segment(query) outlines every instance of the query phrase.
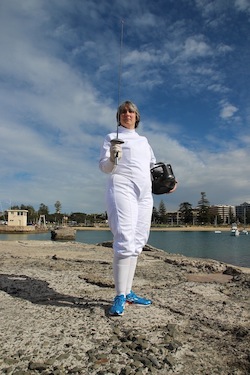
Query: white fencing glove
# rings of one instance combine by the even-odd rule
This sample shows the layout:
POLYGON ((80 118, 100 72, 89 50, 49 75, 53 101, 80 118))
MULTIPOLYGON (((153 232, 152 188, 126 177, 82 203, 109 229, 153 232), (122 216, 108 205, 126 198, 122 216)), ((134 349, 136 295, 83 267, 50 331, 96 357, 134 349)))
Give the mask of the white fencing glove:
POLYGON ((122 155, 122 149, 121 144, 114 144, 110 146, 110 158, 111 162, 115 163, 115 160, 117 160, 121 159, 122 155))

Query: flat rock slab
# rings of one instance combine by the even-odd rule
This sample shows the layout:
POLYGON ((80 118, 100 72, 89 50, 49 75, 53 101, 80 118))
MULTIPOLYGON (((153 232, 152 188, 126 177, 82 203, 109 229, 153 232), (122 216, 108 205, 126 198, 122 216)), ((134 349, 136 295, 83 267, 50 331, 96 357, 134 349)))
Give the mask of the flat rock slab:
POLYGON ((53 374, 58 375, 74 374, 79 375, 140 375, 154 374, 159 375, 173 374, 184 375, 250 375, 250 274, 241 269, 217 261, 173 255, 151 247, 142 253, 139 258, 133 286, 135 292, 152 300, 153 304, 145 308, 134 305, 127 305, 123 317, 110 317, 108 313, 114 297, 113 272, 112 268, 113 252, 111 248, 74 242, 42 241, 0 241, 0 374, 19 375, 53 374))
POLYGON ((233 277, 233 276, 220 273, 215 273, 205 274, 197 273, 195 274, 187 274, 186 276, 188 280, 189 281, 203 283, 215 282, 220 283, 227 283, 234 278, 233 277))

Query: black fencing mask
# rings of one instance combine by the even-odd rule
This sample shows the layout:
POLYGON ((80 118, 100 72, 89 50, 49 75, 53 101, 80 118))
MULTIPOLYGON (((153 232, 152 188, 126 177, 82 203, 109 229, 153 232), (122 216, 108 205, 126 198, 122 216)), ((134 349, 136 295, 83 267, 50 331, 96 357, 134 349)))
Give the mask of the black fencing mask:
POLYGON ((170 164, 165 165, 164 163, 160 162, 153 165, 155 166, 151 168, 152 184, 152 193, 158 195, 166 193, 173 189, 176 183, 175 177, 172 168, 170 164))

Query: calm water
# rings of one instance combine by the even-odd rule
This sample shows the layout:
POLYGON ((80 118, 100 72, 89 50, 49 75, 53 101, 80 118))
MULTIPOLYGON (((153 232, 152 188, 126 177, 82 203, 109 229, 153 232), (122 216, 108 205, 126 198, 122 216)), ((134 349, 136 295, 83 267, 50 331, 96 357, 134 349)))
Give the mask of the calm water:
MULTIPOLYGON (((153 246, 171 253, 176 253, 188 256, 214 259, 239 266, 250 267, 250 235, 241 235, 236 237, 230 236, 230 230, 227 232, 223 232, 219 234, 212 232, 184 232, 179 231, 175 232, 167 232, 163 231, 151 232, 148 243, 153 246)), ((110 231, 77 231, 76 236, 76 241, 83 243, 94 244, 112 240, 112 235, 110 231)), ((0 234, 0 241, 7 240, 19 240, 23 241, 28 240, 50 240, 50 233, 43 233, 41 234, 0 234)))

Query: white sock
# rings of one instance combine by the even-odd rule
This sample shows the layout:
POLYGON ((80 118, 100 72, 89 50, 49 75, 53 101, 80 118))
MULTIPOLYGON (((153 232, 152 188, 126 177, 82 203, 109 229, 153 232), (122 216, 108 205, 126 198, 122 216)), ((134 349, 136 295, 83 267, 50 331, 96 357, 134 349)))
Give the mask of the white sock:
POLYGON ((115 285, 116 295, 126 295, 126 290, 128 277, 130 270, 130 257, 122 258, 114 254, 113 263, 113 267, 114 281, 115 285))
POLYGON ((133 281, 135 273, 137 262, 138 256, 134 256, 130 257, 130 266, 127 280, 126 291, 126 295, 129 294, 132 288, 133 281))

